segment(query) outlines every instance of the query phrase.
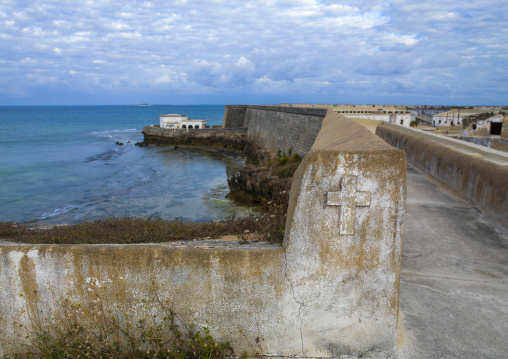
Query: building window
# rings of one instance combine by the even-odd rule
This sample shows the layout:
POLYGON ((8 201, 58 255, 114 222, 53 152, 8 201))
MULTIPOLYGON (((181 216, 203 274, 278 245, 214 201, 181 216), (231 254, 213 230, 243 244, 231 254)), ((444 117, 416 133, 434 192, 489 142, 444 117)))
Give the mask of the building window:
POLYGON ((199 125, 195 125, 194 127, 195 129, 199 129, 199 125))
POLYGON ((400 120, 400 125, 403 125, 404 124, 404 120, 400 120))
POLYGON ((182 128, 185 129, 186 129, 186 125, 182 125, 182 128))

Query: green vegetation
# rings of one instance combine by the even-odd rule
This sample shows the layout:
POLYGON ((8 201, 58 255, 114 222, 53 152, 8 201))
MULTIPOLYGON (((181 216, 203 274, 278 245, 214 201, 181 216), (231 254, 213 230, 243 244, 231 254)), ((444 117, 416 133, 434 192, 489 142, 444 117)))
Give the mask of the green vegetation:
POLYGON ((411 121, 410 123, 410 127, 414 127, 413 128, 418 126, 418 122, 416 121, 411 121))
POLYGON ((296 153, 292 154, 293 151, 291 147, 288 151, 288 154, 279 152, 273 161, 269 161, 268 164, 272 169, 272 173, 278 177, 285 178, 292 177, 302 160, 302 157, 296 153))
POLYGON ((217 238, 226 235, 240 235, 247 231, 258 235, 260 239, 275 242, 279 241, 284 231, 285 221, 285 211, 279 206, 270 204, 264 207, 265 212, 260 215, 253 215, 243 218, 229 218, 224 221, 196 223, 173 220, 122 218, 112 218, 70 225, 57 226, 47 229, 38 228, 31 224, 8 222, 0 222, 0 238, 21 242, 37 244, 84 244, 129 243, 157 243, 184 240, 217 238))
POLYGON ((14 323, 24 329, 26 342, 15 347, 18 353, 8 355, 3 358, 176 358, 180 359, 191 358, 224 358, 234 353, 229 343, 219 343, 214 339, 208 326, 199 328, 191 321, 185 320, 175 312, 169 299, 161 299, 153 290, 146 298, 133 301, 131 308, 123 310, 113 303, 100 288, 89 288, 93 298, 86 303, 75 303, 65 297, 55 301, 57 307, 43 312, 39 305, 40 301, 37 297, 33 306, 26 305, 29 320, 26 326, 14 323))

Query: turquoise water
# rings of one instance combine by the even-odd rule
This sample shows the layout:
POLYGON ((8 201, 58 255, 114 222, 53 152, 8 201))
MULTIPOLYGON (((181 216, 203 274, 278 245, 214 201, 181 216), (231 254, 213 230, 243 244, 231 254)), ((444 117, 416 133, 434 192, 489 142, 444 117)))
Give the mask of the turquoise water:
POLYGON ((143 140, 141 130, 143 126, 158 123, 160 114, 173 113, 185 114, 196 119, 205 118, 209 125, 221 124, 225 106, 180 106, 158 105, 154 106, 69 106, 33 107, 0 107, 0 221, 56 223, 72 223, 110 217, 158 217, 167 219, 176 218, 193 221, 221 219, 233 213, 245 212, 245 208, 236 207, 224 197, 227 193, 227 173, 232 173, 243 163, 241 159, 228 158, 205 151, 158 146, 138 147, 133 145, 143 140), (122 142, 124 146, 118 146, 115 142, 122 142))

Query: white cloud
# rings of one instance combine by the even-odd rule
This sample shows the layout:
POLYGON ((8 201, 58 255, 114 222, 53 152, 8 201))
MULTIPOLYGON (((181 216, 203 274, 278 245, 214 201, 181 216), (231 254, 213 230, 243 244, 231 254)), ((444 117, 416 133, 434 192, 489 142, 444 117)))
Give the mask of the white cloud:
MULTIPOLYGON (((4 3, 0 7, 0 52, 4 60, 0 67, 0 82, 8 86, 18 86, 19 92, 35 98, 40 86, 50 83, 54 86, 74 84, 85 92, 102 87, 105 91, 124 91, 145 93, 149 89, 200 94, 262 93, 299 94, 338 96, 346 92, 357 93, 357 97, 379 93, 399 95, 402 91, 411 96, 419 96, 427 91, 440 100, 449 93, 449 87, 455 88, 458 98, 474 98, 481 87, 483 98, 500 96, 508 91, 506 81, 500 81, 507 78, 508 32, 504 14, 508 13, 508 3, 498 0, 483 2, 442 0, 438 7, 435 2, 418 2, 414 0, 393 0, 386 2, 367 0, 356 2, 318 0, 260 0, 255 2, 235 0, 142 1, 96 0, 82 3, 67 0, 4 3), (27 67, 31 68, 30 74, 46 74, 40 80, 26 79, 27 67)), ((8 94, 2 92, 0 102, 9 102, 8 94)), ((330 98, 324 102, 335 102, 330 98)))
POLYGON ((252 63, 246 58, 243 56, 241 56, 236 63, 236 66, 239 68, 244 69, 251 70, 253 67, 252 63))
POLYGON ((105 27, 111 30, 115 31, 119 31, 129 29, 129 25, 123 23, 117 22, 113 23, 110 23, 105 25, 105 27))

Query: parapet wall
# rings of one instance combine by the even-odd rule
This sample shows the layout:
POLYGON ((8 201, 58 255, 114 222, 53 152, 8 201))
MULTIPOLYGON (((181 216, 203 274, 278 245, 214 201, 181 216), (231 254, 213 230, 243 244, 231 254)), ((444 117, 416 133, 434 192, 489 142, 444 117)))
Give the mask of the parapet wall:
MULTIPOLYGON (((22 323, 27 324, 34 313, 42 316, 65 299, 75 303, 96 303, 101 297, 114 307, 114 313, 129 313, 145 310, 142 300, 155 290, 160 298, 168 298, 177 312, 184 318, 198 325, 210 325, 211 334, 220 341, 229 340, 238 355, 311 358, 350 358, 354 357, 395 358, 397 349, 397 322, 401 251, 406 189, 406 162, 404 152, 390 146, 360 125, 329 110, 320 120, 303 118, 303 128, 320 126, 319 131, 293 178, 283 245, 254 242, 248 244, 218 240, 146 245, 28 245, 0 244, 0 355, 9 354, 13 345, 25 341, 22 323)), ((277 118, 284 122, 289 120, 271 110, 250 108, 245 111, 249 125, 277 118)))
MULTIPOLYGON (((440 144, 420 136, 420 133, 414 134, 386 126, 378 126, 376 134, 393 146, 406 151, 408 162, 433 177, 453 190, 462 197, 476 205, 506 228, 508 228, 508 167, 449 148, 458 140, 446 139, 447 144, 440 144)), ((487 154, 487 148, 483 151, 487 154)))
POLYGON ((499 138, 488 136, 461 136, 456 138, 458 139, 477 144, 482 146, 489 147, 493 149, 505 152, 508 152, 508 138, 499 138))

